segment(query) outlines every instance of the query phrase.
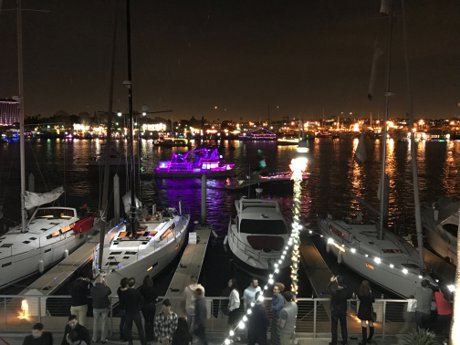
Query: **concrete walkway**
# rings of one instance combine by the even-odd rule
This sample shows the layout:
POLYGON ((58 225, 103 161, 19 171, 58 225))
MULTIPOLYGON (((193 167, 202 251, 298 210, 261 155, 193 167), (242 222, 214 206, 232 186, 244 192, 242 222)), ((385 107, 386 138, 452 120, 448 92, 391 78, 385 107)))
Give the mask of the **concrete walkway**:
MULTIPOLYGON (((23 340, 27 333, 13 333, 3 334, 0 331, 0 345, 22 345, 23 340)), ((371 345, 388 345, 403 344, 403 340, 404 336, 401 336, 387 336, 383 339, 380 337, 376 337, 371 343, 371 345)), ((296 338, 299 345, 328 345, 330 341, 330 338, 311 338, 300 335, 296 338)), ((208 336, 208 345, 223 345, 224 337, 214 334, 208 336)), ((54 345, 59 345, 61 342, 63 337, 63 333, 53 333, 54 345)), ((116 340, 109 340, 108 345, 124 345, 128 343, 116 340)), ((348 343, 350 345, 358 345, 359 339, 351 337, 348 343)), ((134 343, 136 345, 140 344, 139 340, 135 340, 134 343)), ((245 343, 236 343, 236 345, 242 345, 245 343)))

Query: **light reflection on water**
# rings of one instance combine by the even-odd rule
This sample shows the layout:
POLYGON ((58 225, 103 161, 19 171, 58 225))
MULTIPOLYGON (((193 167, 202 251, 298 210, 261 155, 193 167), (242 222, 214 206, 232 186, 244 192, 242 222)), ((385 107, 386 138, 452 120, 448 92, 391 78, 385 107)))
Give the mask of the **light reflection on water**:
MULTIPOLYGON (((380 166, 380 140, 368 140, 367 145, 368 161, 360 166, 353 157, 358 141, 350 139, 316 139, 310 144, 309 163, 310 179, 303 183, 302 200, 302 213, 308 222, 314 223, 315 216, 329 213, 336 217, 355 215, 359 210, 369 217, 369 213, 356 198, 361 198, 378 208, 377 192, 380 166)), ((97 169, 89 170, 88 164, 92 158, 100 154, 105 143, 99 140, 47 141, 28 142, 26 146, 27 158, 26 162, 27 170, 35 175, 36 190, 41 191, 64 183, 66 191, 66 201, 69 206, 78 206, 86 202, 96 208, 100 191, 100 185, 97 169)), ((418 171, 420 180, 420 195, 422 201, 431 201, 443 195, 449 196, 460 195, 460 181, 458 170, 460 159, 460 142, 438 143, 422 142, 417 144, 418 171)), ((390 180, 389 205, 389 224, 398 223, 413 229, 413 202, 410 160, 410 144, 389 139, 387 143, 388 162, 387 170, 390 180)), ((226 161, 236 163, 237 176, 244 177, 257 167, 261 157, 257 151, 262 150, 269 171, 288 170, 290 161, 295 155, 295 146, 279 146, 270 142, 255 143, 251 142, 225 141, 219 148, 226 161)), ((141 198, 148 205, 155 203, 160 207, 175 206, 181 199, 184 210, 189 210, 197 221, 200 217, 201 193, 200 178, 188 179, 170 179, 142 180, 141 185, 141 198)), ((19 220, 19 144, 1 144, 0 149, 0 199, 4 204, 5 218, 19 220)), ((249 193, 247 191, 231 192, 223 189, 224 180, 207 180, 207 219, 217 234, 225 236, 230 216, 234 214, 234 200, 249 193)), ((187 148, 168 149, 153 146, 153 142, 143 140, 140 148, 143 166, 150 171, 156 162, 169 159, 172 152, 186 152, 187 148)), ((277 199, 289 218, 292 205, 292 189, 265 187, 264 195, 277 199)), ((232 272, 227 264, 211 262, 209 272, 232 272)), ((123 154, 128 146, 125 140, 117 140, 114 146, 123 154)), ((222 245, 217 244, 210 249, 211 255, 222 256, 222 245)), ((123 165, 119 170, 121 189, 125 189, 123 165)))

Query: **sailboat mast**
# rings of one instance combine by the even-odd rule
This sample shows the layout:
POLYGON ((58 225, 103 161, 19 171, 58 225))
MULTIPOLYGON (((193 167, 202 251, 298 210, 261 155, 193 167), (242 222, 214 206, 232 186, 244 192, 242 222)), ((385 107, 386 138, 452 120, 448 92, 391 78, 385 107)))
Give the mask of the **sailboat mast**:
POLYGON ((419 191, 419 186, 417 166, 417 157, 415 135, 414 131, 412 130, 414 122, 413 99, 410 84, 410 77, 408 53, 407 40, 406 14, 405 9, 405 1, 401 0, 403 32, 403 44, 406 75, 406 80, 408 103, 408 123, 411 135, 411 163, 414 193, 415 218, 417 238, 417 244, 421 269, 425 268, 423 253, 423 239, 422 228, 421 213, 419 191))
POLYGON ((135 198, 135 170, 134 147, 134 133, 133 102, 132 77, 132 67, 131 44, 131 29, 130 0, 126 0, 127 19, 126 23, 127 35, 127 52, 128 74, 128 80, 125 84, 128 89, 128 99, 129 121, 130 121, 129 126, 130 157, 131 169, 131 180, 130 178, 131 186, 131 198, 130 221, 130 225, 132 234, 135 235, 137 230, 135 226, 136 207, 135 198))
POLYGON ((18 90, 19 120, 20 164, 20 168, 21 192, 20 196, 21 202, 21 232, 27 232, 25 202, 25 152, 25 128, 24 123, 25 119, 24 102, 23 72, 22 26, 22 4, 21 0, 17 0, 17 41, 18 63, 18 90))
POLYGON ((380 208, 379 231, 379 239, 383 239, 384 235, 384 230, 387 214, 387 207, 385 207, 386 199, 386 155, 387 129, 387 123, 389 115, 389 101, 392 94, 390 90, 391 82, 391 60, 392 28, 392 12, 390 8, 388 15, 388 31, 387 54, 386 88, 385 95, 385 110, 381 128, 382 136, 381 176, 380 179, 381 186, 380 191, 380 208))

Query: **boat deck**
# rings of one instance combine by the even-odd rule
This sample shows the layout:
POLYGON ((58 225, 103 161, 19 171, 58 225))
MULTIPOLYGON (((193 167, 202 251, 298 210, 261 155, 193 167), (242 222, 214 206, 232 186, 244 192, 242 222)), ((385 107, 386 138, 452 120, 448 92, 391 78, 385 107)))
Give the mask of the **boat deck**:
MULTIPOLYGON (((50 295, 58 289, 73 276, 76 270, 89 262, 92 258, 93 249, 99 244, 99 235, 93 235, 89 240, 78 248, 66 258, 60 262, 41 276, 19 294, 31 294, 32 291, 42 295, 50 295)), ((93 233, 94 229, 89 232, 93 233)))
POLYGON ((210 236, 212 230, 210 225, 203 226, 199 226, 195 227, 195 231, 197 238, 197 243, 195 244, 189 242, 186 247, 183 253, 180 261, 175 271, 175 273, 166 292, 165 297, 170 299, 172 304, 173 310, 178 311, 181 309, 180 303, 184 288, 190 283, 190 276, 194 276, 199 277, 201 272, 207 247, 209 242, 210 236))

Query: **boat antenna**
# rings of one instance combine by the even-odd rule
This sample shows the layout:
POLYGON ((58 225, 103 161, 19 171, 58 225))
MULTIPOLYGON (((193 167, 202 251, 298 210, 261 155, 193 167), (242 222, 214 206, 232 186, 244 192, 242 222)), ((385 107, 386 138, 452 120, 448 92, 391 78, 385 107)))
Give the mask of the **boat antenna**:
MULTIPOLYGON (((391 70, 392 36, 392 27, 393 29, 391 3, 386 3, 387 8, 381 9, 381 13, 387 15, 388 19, 388 30, 387 53, 386 89, 384 94, 385 98, 385 104, 384 115, 382 123, 382 143, 381 166, 381 174, 380 181, 381 185, 380 192, 380 208, 379 231, 379 239, 384 239, 384 229, 387 217, 386 196, 387 183, 386 166, 387 121, 389 116, 389 107, 390 97, 394 94, 390 91, 391 83, 391 70)), ((383 1, 384 4, 387 1, 383 1)))
POLYGON ((411 90, 409 62, 408 54, 407 35, 405 0, 401 0, 403 36, 403 48, 405 64, 406 80, 407 93, 408 111, 407 115, 408 119, 408 126, 410 130, 411 140, 410 146, 411 152, 411 166, 413 182, 415 217, 417 240, 418 254, 419 252, 420 267, 425 270, 425 266, 423 254, 423 240, 419 193, 419 186, 417 166, 417 154, 416 149, 415 134, 413 130, 414 118, 413 99, 411 90))
POLYGON ((131 203, 129 215, 129 226, 132 236, 136 237, 136 213, 135 190, 135 171, 134 148, 134 138, 133 131, 134 133, 133 108, 133 99, 132 76, 132 67, 131 44, 131 30, 130 7, 130 0, 126 0, 126 14, 127 18, 126 22, 127 38, 127 52, 128 74, 128 80, 122 83, 128 88, 128 100, 129 122, 129 149, 131 169, 130 190, 131 188, 131 203))

